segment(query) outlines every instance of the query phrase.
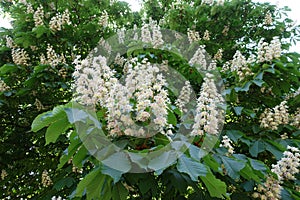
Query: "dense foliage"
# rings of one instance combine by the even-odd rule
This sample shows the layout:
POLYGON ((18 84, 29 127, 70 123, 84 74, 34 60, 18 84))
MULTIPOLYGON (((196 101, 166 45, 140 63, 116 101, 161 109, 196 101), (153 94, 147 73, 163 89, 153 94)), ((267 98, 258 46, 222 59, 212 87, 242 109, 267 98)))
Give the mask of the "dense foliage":
MULTIPOLYGON (((300 81, 299 54, 289 51, 292 42, 299 40, 300 28, 285 16, 289 8, 279 8, 274 5, 254 3, 249 0, 212 1, 206 0, 189 1, 157 0, 144 0, 142 10, 133 13, 125 2, 104 0, 66 1, 28 1, 1 1, 1 8, 13 17, 12 29, 2 29, 0 33, 1 40, 0 57, 0 134, 0 159, 1 185, 0 192, 2 199, 59 199, 58 197, 74 199, 252 199, 300 199, 299 169, 300 127, 300 81), (94 117, 98 119, 102 129, 95 125, 93 129, 81 130, 81 133, 100 132, 138 157, 168 145, 173 136, 163 132, 150 137, 135 138, 126 133, 113 134, 110 127, 108 98, 98 98, 95 116, 71 103, 73 92, 78 91, 80 76, 85 73, 83 67, 89 68, 91 64, 84 67, 83 61, 96 46, 108 50, 103 41, 118 33, 109 41, 122 43, 120 38, 124 30, 141 28, 141 38, 148 25, 157 31, 169 29, 185 35, 191 47, 204 48, 216 63, 216 70, 220 75, 224 88, 223 95, 226 101, 224 126, 214 135, 204 128, 204 134, 196 136, 183 154, 173 162, 171 151, 139 163, 141 169, 152 169, 147 173, 130 173, 130 165, 121 157, 116 156, 111 160, 106 159, 102 162, 88 148, 78 130, 78 124, 89 122, 94 117), (204 155, 202 146, 211 136, 219 138, 211 151, 204 155), (111 168, 104 163, 114 162, 117 168, 111 168), (81 115, 73 115, 81 111, 81 115)), ((133 67, 144 66, 152 66, 156 63, 167 63, 168 67, 176 70, 187 80, 199 99, 207 92, 203 86, 211 84, 202 74, 198 72, 192 62, 167 49, 165 45, 159 42, 158 48, 140 43, 128 43, 135 46, 123 52, 123 62, 116 62, 108 66, 115 74, 108 79, 119 79, 129 71, 123 70, 130 61, 133 67)), ((162 82, 161 86, 170 94, 170 100, 166 108, 166 124, 173 125, 172 131, 184 124, 180 119, 185 117, 176 100, 178 96, 167 90, 162 82)), ((135 110, 139 100, 131 98, 131 104, 135 110)), ((89 76, 93 80, 103 80, 94 73, 89 76)), ((196 115, 202 112, 193 104, 196 115)), ((155 90, 155 95, 160 95, 162 90, 155 90)), ((137 111, 133 117, 139 116, 137 111)), ((154 87, 154 81, 149 87, 154 87)))

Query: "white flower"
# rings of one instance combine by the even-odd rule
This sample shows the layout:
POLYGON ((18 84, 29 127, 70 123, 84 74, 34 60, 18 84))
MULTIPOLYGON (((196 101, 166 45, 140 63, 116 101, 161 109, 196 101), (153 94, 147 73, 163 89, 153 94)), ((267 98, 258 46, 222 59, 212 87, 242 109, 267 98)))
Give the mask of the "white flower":
POLYGON ((210 40, 210 34, 208 30, 205 30, 203 38, 203 40, 210 40))
POLYGON ((104 27, 107 27, 109 18, 109 16, 106 10, 104 10, 101 15, 100 19, 99 20, 99 24, 104 27))
POLYGON ((187 33, 189 42, 191 43, 196 42, 201 40, 199 33, 199 32, 194 31, 196 30, 192 30, 188 28, 187 33))
POLYGON ((9 89, 10 89, 10 87, 6 85, 6 83, 2 80, 0 78, 0 92, 3 92, 9 89))
POLYGON ((239 81, 240 79, 241 81, 247 76, 253 75, 253 73, 248 66, 248 63, 246 59, 241 53, 240 51, 236 51, 235 55, 233 57, 233 61, 232 59, 230 69, 232 72, 235 71, 239 77, 239 81))
POLYGON ((219 94, 211 74, 207 74, 205 78, 204 77, 204 82, 201 88, 200 95, 197 101, 198 102, 196 110, 195 122, 193 126, 192 135, 204 135, 204 133, 206 133, 214 135, 218 134, 219 130, 219 124, 223 122, 222 121, 221 117, 223 113, 222 110, 218 109, 218 107, 223 101, 223 97, 219 94))
POLYGON ((261 62, 270 61, 275 58, 279 58, 281 55, 281 43, 278 37, 273 37, 272 42, 271 40, 270 44, 264 41, 263 37, 259 42, 258 45, 258 53, 257 51, 258 58, 258 62, 261 62))
POLYGON ((230 155, 234 153, 234 149, 232 145, 232 142, 229 137, 225 135, 226 136, 222 136, 222 140, 220 146, 220 147, 224 147, 228 149, 229 156, 230 155))
POLYGON ((2 169, 1 174, 1 179, 4 180, 7 175, 8 177, 8 172, 7 174, 6 170, 2 169))
POLYGON ((42 183, 44 187, 47 187, 53 184, 53 183, 49 175, 48 174, 48 173, 45 169, 42 174, 42 183))
POLYGON ((35 26, 39 26, 44 25, 43 21, 44 17, 44 12, 43 7, 41 4, 34 13, 33 18, 34 18, 35 26))
POLYGON ((271 15, 270 11, 267 11, 266 15, 265 16, 264 23, 267 25, 271 25, 273 21, 272 19, 272 15, 271 15))
POLYGON ((206 70, 207 68, 206 55, 207 55, 205 50, 205 46, 203 45, 201 45, 190 60, 189 63, 191 65, 197 65, 195 66, 201 69, 199 70, 203 69, 201 70, 206 70))
POLYGON ((18 48, 17 49, 13 49, 12 52, 12 58, 14 63, 18 65, 22 65, 27 66, 30 64, 28 62, 30 59, 27 53, 24 49, 18 48))
POLYGON ((189 81, 186 81, 184 86, 183 86, 177 99, 175 102, 175 105, 180 109, 178 110, 185 111, 187 110, 185 108, 186 104, 190 102, 190 98, 192 91, 192 89, 189 81))
POLYGON ((71 23, 70 18, 70 14, 67 8, 63 13, 64 14, 56 13, 56 15, 52 17, 49 23, 50 29, 53 31, 61 31, 63 26, 63 25, 67 24, 70 25, 71 23))
POLYGON ((281 104, 276 106, 272 109, 269 108, 264 111, 265 112, 261 114, 260 118, 261 124, 260 126, 265 128, 269 128, 272 130, 276 130, 278 129, 278 125, 283 124, 288 124, 289 122, 289 115, 288 110, 287 101, 282 101, 281 104))
POLYGON ((300 162, 300 158, 299 149, 295 147, 288 146, 287 148, 288 150, 283 153, 283 157, 274 165, 272 165, 272 167, 271 171, 277 174, 278 178, 280 181, 285 180, 296 180, 296 179, 294 175, 298 173, 299 173, 300 162))

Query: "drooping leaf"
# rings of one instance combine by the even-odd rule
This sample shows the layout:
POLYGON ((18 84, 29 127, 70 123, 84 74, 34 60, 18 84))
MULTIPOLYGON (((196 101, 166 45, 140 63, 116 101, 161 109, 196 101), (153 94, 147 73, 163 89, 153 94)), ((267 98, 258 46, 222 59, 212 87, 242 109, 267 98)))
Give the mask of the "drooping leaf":
POLYGON ((186 173, 190 176, 193 181, 197 181, 199 176, 205 176, 207 170, 205 166, 206 165, 201 164, 200 161, 196 161, 188 157, 184 154, 178 159, 177 169, 179 172, 186 173))
POLYGON ((238 179, 240 177, 239 173, 245 166, 245 162, 240 161, 224 156, 222 156, 221 159, 223 163, 226 170, 226 171, 230 177, 234 179, 238 179))
POLYGON ((209 193, 212 197, 223 198, 226 196, 226 183, 216 178, 211 172, 212 171, 208 171, 206 175, 207 176, 200 176, 201 179, 207 188, 209 192, 209 193))

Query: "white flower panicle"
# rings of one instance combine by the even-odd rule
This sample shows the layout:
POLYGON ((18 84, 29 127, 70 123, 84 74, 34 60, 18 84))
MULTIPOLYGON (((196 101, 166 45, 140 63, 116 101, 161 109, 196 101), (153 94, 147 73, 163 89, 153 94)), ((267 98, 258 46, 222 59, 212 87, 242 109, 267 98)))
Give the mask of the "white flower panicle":
POLYGON ((149 29, 149 24, 144 24, 141 29, 141 38, 142 42, 147 43, 151 43, 152 41, 151 33, 149 29))
POLYGON ((7 178, 8 174, 6 171, 7 170, 2 169, 1 172, 1 179, 4 180, 6 176, 7 178))
POLYGON ((43 18, 44 20, 44 9, 42 5, 40 5, 34 13, 33 17, 34 19, 35 24, 36 28, 38 26, 44 25, 43 18))
POLYGON ((79 60, 80 57, 77 57, 74 62, 75 66, 75 70, 73 74, 75 81, 75 92, 77 95, 74 99, 83 104, 92 106, 96 104, 100 101, 100 105, 105 102, 101 101, 108 92, 108 87, 113 84, 110 79, 114 75, 114 71, 109 68, 106 63, 106 57, 99 56, 92 59, 89 57, 83 60, 79 60))
POLYGON ((153 37, 153 41, 152 41, 154 49, 155 48, 157 48, 164 44, 162 33, 161 33, 159 25, 155 24, 152 27, 153 37))
POLYGON ((274 177, 268 176, 266 180, 263 184, 258 185, 257 190, 258 192, 253 193, 252 197, 256 198, 260 198, 262 200, 280 200, 281 198, 282 185, 281 187, 280 182, 280 181, 275 179, 274 177))
POLYGON ((199 32, 198 32, 194 30, 192 30, 188 28, 187 33, 188 39, 190 43, 193 43, 201 40, 199 32))
POLYGON ((222 33, 225 37, 226 36, 228 35, 229 27, 230 26, 225 25, 222 31, 222 33))
POLYGON ((198 67, 203 70, 203 69, 206 70, 207 66, 206 55, 205 46, 203 45, 201 45, 190 60, 189 63, 191 65, 196 65, 196 68, 198 64, 199 65, 198 67))
POLYGON ((10 87, 6 85, 6 83, 2 80, 0 78, 0 92, 3 92, 9 89, 10 89, 10 87))
POLYGON ((267 25, 271 25, 273 23, 272 16, 270 11, 267 11, 267 12, 264 19, 264 24, 267 25))
POLYGON ((118 39, 120 44, 124 44, 125 37, 125 33, 126 29, 123 27, 117 30, 118 39))
POLYGON ((101 15, 100 19, 99 20, 99 25, 104 26, 102 27, 107 27, 108 25, 109 16, 106 10, 104 10, 101 15))
POLYGON ((236 51, 235 55, 233 57, 233 61, 232 59, 230 69, 233 73, 234 70, 236 72, 238 76, 240 81, 244 80, 247 76, 253 75, 253 73, 248 66, 248 63, 246 59, 241 53, 240 51, 236 51))
POLYGON ((141 136, 148 134, 141 126, 133 126, 136 121, 144 122, 152 118, 155 125, 155 130, 162 130, 167 124, 167 107, 169 100, 167 91, 163 88, 166 86, 166 81, 160 72, 158 67, 150 63, 145 59, 141 62, 138 62, 137 59, 132 59, 126 62, 124 70, 125 84, 121 84, 119 80, 114 77, 115 71, 112 70, 107 66, 105 57, 100 56, 92 59, 86 59, 82 61, 75 60, 76 67, 73 75, 75 79, 75 90, 78 96, 74 98, 85 105, 94 105, 98 104, 102 107, 107 109, 107 113, 106 118, 108 122, 107 128, 112 136, 124 135, 135 136, 141 136), (133 101, 136 102, 134 107, 131 103, 133 101))
POLYGON ((217 53, 214 55, 214 59, 217 60, 222 60, 223 55, 223 51, 225 50, 221 49, 218 49, 217 53))
POLYGON ((283 153, 283 158, 282 158, 274 165, 272 165, 272 167, 271 171, 278 175, 278 179, 279 181, 288 180, 296 180, 295 175, 295 174, 299 173, 300 161, 300 152, 298 148, 289 146, 287 148, 288 150, 283 153))
POLYGON ((26 10, 27 14, 34 14, 34 10, 31 4, 29 3, 25 6, 27 6, 27 12, 26 10))
POLYGON ((6 46, 12 49, 17 47, 12 38, 8 36, 6 36, 6 46))
POLYGON ((17 49, 13 49, 12 52, 12 58, 14 63, 18 65, 22 65, 27 66, 30 64, 28 63, 30 59, 28 54, 24 49, 18 48, 17 49))
POLYGON ((208 40, 206 41, 210 40, 210 32, 207 30, 205 30, 203 38, 203 40, 208 40))
POLYGON ((288 110, 287 101, 284 100, 278 105, 271 109, 269 108, 267 109, 261 114, 260 119, 260 125, 261 127, 266 128, 273 130, 277 130, 279 125, 282 124, 288 124, 289 122, 289 115, 288 110))
POLYGON ((291 125, 296 127, 296 128, 300 129, 300 108, 297 108, 296 112, 291 116, 291 125))
POLYGON ((182 112, 186 112, 185 105, 186 107, 186 104, 190 102, 190 99, 192 91, 191 85, 189 81, 186 81, 184 86, 183 86, 177 99, 175 102, 175 104, 179 109, 182 112))
POLYGON ((207 73, 200 91, 200 95, 197 101, 197 105, 195 118, 195 122, 193 126, 192 135, 203 135, 206 133, 214 135, 217 135, 219 131, 219 125, 222 121, 221 120, 222 110, 218 109, 218 107, 223 101, 223 97, 219 94, 216 86, 213 79, 212 80, 213 75, 207 73))
POLYGON ((270 43, 264 42, 264 40, 263 38, 259 41, 258 46, 258 50, 257 54, 258 58, 258 62, 272 61, 272 59, 276 59, 280 57, 281 55, 281 51, 282 51, 281 47, 281 43, 279 37, 274 37, 270 43))
POLYGON ((226 136, 222 136, 222 140, 220 146, 220 147, 224 147, 228 149, 228 154, 231 155, 234 153, 234 147, 232 146, 232 142, 229 137, 225 135, 226 136))
POLYGON ((49 175, 48 174, 48 173, 45 169, 42 174, 42 178, 41 181, 42 179, 42 184, 44 187, 48 187, 52 185, 53 183, 49 175))
POLYGON ((67 24, 70 25, 71 23, 70 18, 70 14, 68 9, 67 9, 62 13, 64 14, 58 13, 54 16, 51 19, 49 23, 50 29, 55 32, 57 31, 61 31, 63 26, 63 25, 67 24))
POLYGON ((53 48, 54 47, 49 44, 48 43, 47 52, 47 60, 46 57, 42 54, 40 57, 40 63, 43 64, 48 64, 55 67, 60 64, 62 64, 66 62, 64 56, 62 55, 57 54, 53 48))

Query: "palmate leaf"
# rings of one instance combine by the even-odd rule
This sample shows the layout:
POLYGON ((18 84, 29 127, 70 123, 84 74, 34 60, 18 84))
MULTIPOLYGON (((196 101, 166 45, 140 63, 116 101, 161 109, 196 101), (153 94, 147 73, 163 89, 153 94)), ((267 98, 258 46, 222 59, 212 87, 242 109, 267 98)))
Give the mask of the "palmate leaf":
POLYGON ((233 179, 238 179, 240 177, 239 173, 245 166, 245 162, 240 161, 224 156, 222 156, 221 159, 229 176, 233 179))
POLYGON ((111 185, 112 179, 108 176, 101 173, 101 169, 100 168, 96 168, 93 170, 82 179, 77 186, 75 196, 80 198, 86 194, 86 196, 88 200, 97 199, 110 199, 112 194, 111 191, 111 185))
POLYGON ((226 183, 218 179, 214 176, 210 170, 209 169, 205 176, 200 176, 200 178, 203 182, 207 188, 209 193, 212 196, 210 197, 224 198, 225 195, 226 197, 226 183))
POLYGON ((205 176, 207 172, 206 166, 202 164, 198 161, 194 160, 193 159, 188 157, 184 154, 178 159, 177 169, 179 172, 186 173, 190 176, 193 181, 197 181, 199 176, 205 176))

